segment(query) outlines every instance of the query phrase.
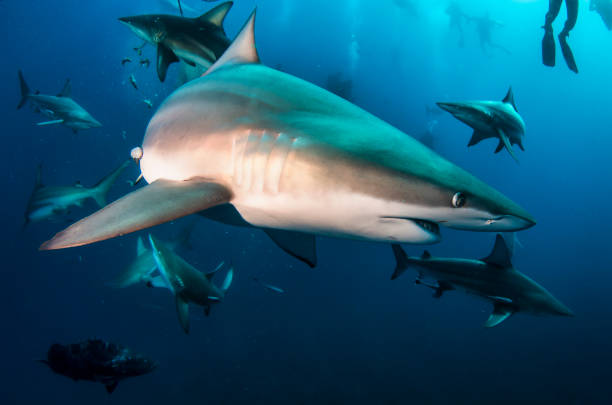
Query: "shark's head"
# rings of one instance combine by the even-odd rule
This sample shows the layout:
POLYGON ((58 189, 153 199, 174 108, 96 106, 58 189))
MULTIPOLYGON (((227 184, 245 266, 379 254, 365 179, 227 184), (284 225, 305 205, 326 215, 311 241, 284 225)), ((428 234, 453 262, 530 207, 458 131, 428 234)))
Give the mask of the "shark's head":
POLYGON ((524 134, 525 130, 525 125, 523 120, 520 115, 516 112, 511 104, 497 101, 467 101, 465 102, 443 102, 437 103, 440 108, 449 112, 458 119, 476 130, 485 131, 491 131, 491 129, 497 127, 501 128, 509 134, 524 134))
POLYGON ((102 127, 102 124, 92 116, 88 112, 83 109, 70 113, 70 115, 66 120, 66 125, 74 129, 81 130, 92 128, 102 127))
POLYGON ((523 310, 537 314, 563 316, 574 316, 574 313, 566 306, 557 299, 549 292, 544 288, 533 282, 535 288, 529 289, 524 296, 521 310, 523 310))
POLYGON ((167 31, 164 21, 163 15, 137 15, 139 16, 120 17, 119 21, 128 26, 137 36, 146 41, 154 44, 162 42, 165 39, 167 31))

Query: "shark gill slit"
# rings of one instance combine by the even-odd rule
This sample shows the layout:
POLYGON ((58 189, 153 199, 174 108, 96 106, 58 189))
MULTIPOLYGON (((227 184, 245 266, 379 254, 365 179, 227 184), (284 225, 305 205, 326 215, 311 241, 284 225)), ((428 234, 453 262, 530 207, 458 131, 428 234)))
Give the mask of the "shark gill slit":
POLYGON ((244 154, 243 165, 244 178, 243 189, 247 191, 251 191, 254 181, 255 173, 255 169, 254 167, 258 149, 261 141, 262 136, 260 132, 255 130, 251 130, 248 135, 244 154))
POLYGON ((264 191, 276 194, 280 193, 280 187, 281 179, 286 167, 289 155, 296 140, 281 132, 282 133, 277 133, 271 149, 268 154, 268 158, 265 169, 265 174, 264 191))

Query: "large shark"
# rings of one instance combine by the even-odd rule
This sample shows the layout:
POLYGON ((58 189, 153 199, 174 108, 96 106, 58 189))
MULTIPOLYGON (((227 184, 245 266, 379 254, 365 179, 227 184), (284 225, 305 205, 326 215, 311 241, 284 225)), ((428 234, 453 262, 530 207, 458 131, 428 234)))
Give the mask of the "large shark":
POLYGON ((338 96, 295 77, 260 64, 254 42, 254 12, 231 46, 204 76, 179 88, 162 104, 149 123, 143 144, 134 155, 139 156, 142 175, 149 185, 133 192, 61 232, 40 247, 45 250, 79 246, 125 234, 197 212, 227 223, 239 222, 282 233, 286 251, 292 249, 292 235, 303 245, 314 245, 314 234, 375 241, 429 244, 441 240, 440 225, 469 231, 515 231, 531 227, 536 223, 528 212, 494 189, 438 155, 411 137, 338 96))
POLYGON ((511 253, 502 237, 498 233, 493 250, 489 256, 480 260, 434 257, 426 250, 421 257, 408 257, 399 244, 392 245, 396 260, 396 268, 391 278, 395 279, 407 269, 411 267, 419 273, 415 283, 424 285, 434 289, 434 297, 439 298, 447 290, 460 290, 481 297, 493 304, 493 311, 485 323, 485 327, 493 327, 502 322, 514 313, 523 312, 546 315, 573 316, 572 312, 545 289, 534 281, 514 268, 511 262, 511 253), (423 278, 433 278, 437 284, 430 284, 423 278))
POLYGON ((91 198, 97 202, 100 207, 106 206, 106 196, 110 188, 114 183, 118 177, 130 162, 126 161, 91 188, 82 186, 79 182, 71 186, 44 186, 41 179, 42 165, 38 166, 37 171, 35 185, 29 200, 25 214, 25 226, 30 222, 36 222, 55 217, 67 213, 70 207, 75 206, 79 207, 83 205, 84 201, 91 198))
POLYGON ((71 98, 71 85, 70 80, 67 80, 62 90, 57 96, 41 94, 37 92, 32 92, 26 82, 21 71, 18 71, 21 93, 21 100, 17 107, 18 110, 29 101, 35 106, 35 110, 50 118, 52 120, 38 123, 39 126, 57 124, 62 124, 72 129, 75 133, 80 130, 98 127, 103 125, 91 116, 88 112, 71 98))
POLYGON ((518 113, 514 100, 512 88, 510 88, 502 101, 476 101, 454 102, 438 102, 437 105, 441 108, 449 112, 458 119, 474 129, 473 135, 468 144, 468 147, 474 145, 487 138, 499 138, 499 143, 495 151, 496 154, 505 147, 515 161, 519 162, 511 146, 517 143, 524 152, 523 139, 525 131, 525 125, 522 118, 518 113))
POLYGON ((210 311, 210 306, 223 300, 233 278, 233 268, 229 269, 220 288, 212 283, 213 276, 222 266, 218 266, 213 272, 205 274, 196 269, 170 249, 149 234, 149 239, 155 262, 160 274, 149 282, 151 286, 168 288, 175 296, 179 322, 185 333, 189 333, 189 303, 193 303, 204 307, 206 316, 210 311))
POLYGON ((137 36, 157 47, 157 71, 159 79, 162 83, 166 77, 168 66, 172 63, 180 60, 192 66, 210 67, 226 50, 230 43, 223 29, 223 21, 234 2, 225 2, 215 7, 199 17, 195 18, 160 14, 123 17, 118 20, 127 25, 137 36))

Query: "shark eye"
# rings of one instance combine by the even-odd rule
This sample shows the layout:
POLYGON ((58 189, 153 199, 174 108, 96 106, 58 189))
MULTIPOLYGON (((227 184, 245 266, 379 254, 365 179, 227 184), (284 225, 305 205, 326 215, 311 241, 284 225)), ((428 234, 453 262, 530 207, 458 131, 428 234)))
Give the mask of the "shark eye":
POLYGON ((466 198, 464 194, 460 192, 458 192, 453 195, 452 200, 452 206, 455 208, 460 208, 464 206, 465 204, 466 198))

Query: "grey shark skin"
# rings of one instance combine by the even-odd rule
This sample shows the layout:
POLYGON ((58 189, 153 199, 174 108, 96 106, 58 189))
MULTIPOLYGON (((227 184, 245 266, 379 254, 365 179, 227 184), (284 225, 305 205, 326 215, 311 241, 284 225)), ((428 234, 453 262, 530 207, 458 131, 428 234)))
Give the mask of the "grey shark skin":
POLYGON ((103 125, 94 118, 82 107, 71 98, 71 85, 70 80, 67 80, 62 91, 57 96, 40 94, 32 92, 26 82, 21 71, 18 71, 22 98, 16 109, 21 109, 27 102, 31 102, 35 106, 36 111, 50 118, 52 120, 38 123, 39 126, 57 124, 62 124, 70 128, 75 132, 86 129, 100 127, 103 125))
POLYGON ((438 155, 414 139, 345 100, 305 81, 259 64, 254 42, 254 13, 227 51, 203 77, 188 83, 174 92, 160 107, 148 125, 140 161, 141 172, 149 185, 131 193, 100 211, 72 225, 41 246, 45 250, 79 246, 121 235, 211 208, 230 207, 250 226, 301 234, 313 239, 315 234, 375 241, 427 244, 438 242, 441 237, 439 225, 471 231, 515 231, 533 226, 535 222, 525 210, 492 188, 438 155))
POLYGON ((397 263, 396 268, 391 278, 395 279, 407 269, 413 267, 418 273, 416 283, 425 285, 434 289, 434 297, 439 298, 447 290, 460 290, 481 297, 493 304, 493 310, 491 315, 485 323, 485 327, 493 327, 502 322, 514 313, 521 312, 544 315, 573 316, 572 312, 545 289, 534 281, 514 268, 511 262, 511 254, 502 236, 498 234, 492 253, 487 257, 480 260, 432 257, 426 250, 421 257, 408 257, 399 244, 392 244, 397 263), (431 285, 424 281, 425 277, 435 279, 438 285, 431 285))
POLYGON ((525 125, 522 118, 518 113, 514 100, 512 89, 511 87, 505 97, 502 101, 477 101, 455 102, 442 102, 436 103, 439 107, 449 112, 458 119, 474 129, 474 133, 468 144, 468 147, 474 145, 487 138, 499 138, 499 143, 495 151, 496 154, 505 147, 514 160, 519 162, 511 146, 517 143, 524 152, 523 139, 525 131, 525 125))
POLYGON ((204 274, 196 269, 166 246, 157 240, 149 234, 149 240, 157 268, 160 273, 161 280, 151 280, 151 286, 162 286, 169 289, 175 296, 179 322, 185 333, 189 333, 189 302, 205 307, 205 312, 208 316, 212 304, 222 301, 233 279, 233 268, 229 269, 222 286, 218 287, 212 283, 212 277, 216 272, 204 274))
POLYGON ((208 11, 200 17, 192 18, 162 14, 133 16, 119 18, 121 22, 125 24, 139 37, 157 47, 157 68, 158 78, 162 83, 165 79, 169 65, 180 60, 192 66, 210 67, 226 50, 230 43, 223 29, 223 20, 234 2, 225 2, 208 11))
POLYGON ((31 222, 37 222, 64 214, 73 206, 81 207, 85 200, 90 198, 96 201, 100 207, 106 206, 106 196, 110 188, 114 183, 118 177, 130 162, 126 161, 91 188, 82 186, 79 182, 71 186, 43 186, 41 179, 41 173, 42 169, 41 165, 38 166, 35 185, 29 200, 25 214, 25 222, 24 226, 31 222))

